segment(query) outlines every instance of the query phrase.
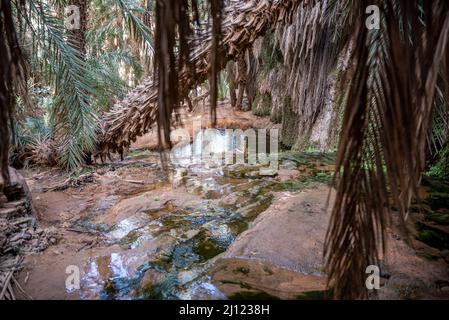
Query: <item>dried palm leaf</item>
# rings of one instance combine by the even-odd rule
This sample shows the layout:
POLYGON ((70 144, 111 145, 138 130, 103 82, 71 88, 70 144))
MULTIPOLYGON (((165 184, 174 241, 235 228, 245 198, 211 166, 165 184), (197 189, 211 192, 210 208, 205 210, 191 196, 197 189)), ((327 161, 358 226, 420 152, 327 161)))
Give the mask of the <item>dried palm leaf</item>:
MULTIPOLYGON (((375 1, 382 13, 380 30, 367 30, 364 19, 366 6, 372 5, 373 1, 359 1, 353 11, 356 23, 355 32, 356 36, 353 54, 354 68, 349 70, 350 85, 346 91, 345 110, 337 160, 337 196, 325 245, 326 269, 336 298, 363 298, 367 296, 365 284, 365 271, 368 265, 377 264, 385 247, 384 232, 393 207, 397 208, 402 223, 407 218, 412 198, 418 198, 418 188, 425 165, 426 139, 431 126, 437 80, 444 62, 448 55, 449 25, 449 2, 440 0, 421 2, 399 0, 395 1, 375 1)), ((443 77, 447 80, 447 73, 443 77)))
MULTIPOLYGON (((171 117, 188 93, 215 73, 213 69, 217 72, 225 67, 227 62, 235 59, 249 48, 259 36, 264 35, 267 30, 278 24, 289 23, 293 15, 298 7, 302 0, 280 0, 266 1, 262 0, 242 1, 233 0, 228 7, 222 9, 222 19, 220 27, 212 25, 198 31, 189 37, 190 32, 186 25, 179 29, 176 37, 174 26, 180 23, 175 21, 174 13, 181 11, 178 3, 160 1, 157 18, 161 32, 156 32, 155 46, 156 58, 160 63, 155 76, 147 78, 122 101, 114 106, 112 110, 103 117, 102 132, 100 140, 100 149, 104 152, 117 152, 121 153, 138 137, 148 132, 157 120, 159 124, 159 134, 162 146, 170 145, 169 134, 171 117), (220 44, 215 55, 213 45, 217 40, 214 35, 220 30, 222 34, 220 44), (175 56, 173 49, 177 38, 184 38, 187 42, 179 41, 179 55, 175 56), (165 12, 163 4, 172 8, 171 12, 165 12), (211 64, 211 54, 216 56, 216 60, 211 64), (190 72, 195 69, 195 73, 190 72)), ((187 7, 185 2, 181 7, 187 7)))

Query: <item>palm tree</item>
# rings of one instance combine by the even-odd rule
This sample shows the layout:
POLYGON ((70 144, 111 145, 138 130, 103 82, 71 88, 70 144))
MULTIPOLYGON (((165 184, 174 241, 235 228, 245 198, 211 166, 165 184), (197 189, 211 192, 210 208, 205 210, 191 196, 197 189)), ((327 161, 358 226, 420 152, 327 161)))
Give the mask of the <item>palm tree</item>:
MULTIPOLYGON (((138 61, 140 57, 136 57, 128 51, 108 46, 110 39, 123 40, 124 35, 131 35, 130 39, 135 42, 137 48, 142 48, 143 56, 147 56, 152 47, 152 37, 148 28, 141 19, 146 11, 133 0, 111 0, 105 1, 78 0, 74 2, 65 0, 52 1, 42 0, 19 0, 11 2, 14 18, 21 26, 18 36, 19 42, 24 49, 29 67, 30 81, 48 87, 52 92, 48 110, 51 142, 56 150, 60 166, 73 170, 84 164, 85 156, 96 149, 96 142, 99 113, 108 109, 111 101, 123 97, 128 88, 120 73, 120 64, 130 65, 137 78, 141 75, 141 67, 138 61), (80 10, 80 29, 67 31, 63 23, 63 7, 69 4, 78 6, 80 10), (101 19, 92 18, 97 16, 95 10, 101 10, 101 19), (94 12, 91 19, 88 14, 89 6, 94 12), (21 2, 26 3, 23 10, 18 10, 21 2)), ((25 121, 19 121, 17 129, 26 125, 25 121)), ((27 132, 29 128, 17 132, 27 132)))
POLYGON ((24 81, 24 68, 22 56, 16 33, 16 29, 14 23, 14 15, 10 0, 0 0, 0 82, 0 167, 1 171, 0 178, 0 193, 3 189, 3 186, 9 182, 8 164, 9 138, 9 130, 12 123, 12 116, 15 103, 15 93, 24 93, 23 85, 24 81))

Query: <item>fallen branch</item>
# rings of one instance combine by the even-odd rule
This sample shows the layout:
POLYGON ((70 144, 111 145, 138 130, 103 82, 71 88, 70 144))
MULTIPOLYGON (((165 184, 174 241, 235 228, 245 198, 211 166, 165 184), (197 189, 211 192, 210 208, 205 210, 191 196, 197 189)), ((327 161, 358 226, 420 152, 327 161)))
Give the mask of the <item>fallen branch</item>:
POLYGON ((23 295, 25 296, 30 300, 34 300, 30 295, 26 293, 24 289, 23 289, 19 283, 15 278, 13 275, 12 279, 14 282, 16 286, 23 295))
MULTIPOLYGON (((10 287, 10 282, 13 275, 14 271, 10 271, 8 272, 7 272, 6 276, 2 284, 2 290, 0 293, 0 300, 5 300, 4 298, 7 293, 8 289, 11 291, 9 293, 12 298, 13 296, 11 293, 12 289, 10 287)), ((12 300, 14 300, 13 298, 12 300)))
POLYGON ((144 181, 138 180, 131 180, 125 179, 124 181, 129 183, 143 185, 145 184, 144 181))

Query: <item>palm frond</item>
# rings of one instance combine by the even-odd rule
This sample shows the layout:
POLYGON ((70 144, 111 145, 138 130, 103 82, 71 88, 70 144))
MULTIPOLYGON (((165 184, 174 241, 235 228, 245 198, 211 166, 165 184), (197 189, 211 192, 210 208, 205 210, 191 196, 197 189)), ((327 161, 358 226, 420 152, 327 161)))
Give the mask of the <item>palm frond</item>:
POLYGON ((307 10, 298 10, 291 24, 284 26, 278 27, 275 33, 275 38, 279 43, 287 73, 287 92, 291 98, 292 110, 294 117, 300 119, 293 130, 297 130, 294 135, 297 140, 292 147, 298 150, 304 149, 309 141, 313 128, 323 111, 328 100, 334 97, 329 97, 329 88, 333 86, 332 79, 332 74, 336 71, 340 56, 349 42, 351 31, 351 24, 347 22, 350 10, 348 10, 348 1, 316 1, 312 7, 307 10))
MULTIPOLYGON (((355 66, 348 69, 350 84, 345 93, 345 112, 340 139, 336 170, 337 194, 325 245, 326 269, 336 298, 362 298, 368 296, 365 284, 365 270, 370 264, 378 265, 385 245, 385 228, 393 206, 397 209, 399 219, 403 222, 407 217, 412 199, 417 198, 421 175, 425 168, 426 140, 431 127, 437 79, 447 53, 449 34, 449 2, 442 1, 423 2, 421 8, 419 2, 403 0, 391 1, 359 1, 354 5, 355 37, 352 58, 355 66), (368 30, 363 19, 366 6, 374 4, 378 5, 382 13, 380 30, 368 30)), ((401 223, 405 232, 405 224, 401 223)))
POLYGON ((154 47, 152 34, 150 29, 144 22, 141 17, 146 14, 146 9, 140 6, 139 2, 135 0, 114 0, 120 9, 125 20, 128 25, 128 29, 132 37, 141 42, 145 51, 149 55, 154 52, 154 47))
POLYGON ((127 83, 121 78, 119 67, 121 63, 131 66, 136 77, 139 78, 142 76, 143 72, 142 68, 137 59, 129 52, 122 50, 116 50, 109 52, 105 52, 98 56, 94 57, 90 57, 87 61, 88 68, 92 70, 93 78, 93 82, 96 92, 92 98, 92 102, 95 106, 95 110, 102 110, 107 111, 114 100, 121 99, 129 90, 127 83))
POLYGON ((55 90, 55 97, 51 115, 52 121, 55 125, 55 134, 61 156, 60 164, 69 169, 81 166, 85 152, 94 151, 96 144, 95 140, 98 121, 96 110, 91 105, 90 96, 95 93, 92 83, 92 78, 81 53, 70 44, 64 31, 64 27, 62 22, 47 4, 42 2, 28 1, 29 10, 26 15, 22 15, 32 33, 33 47, 30 51, 36 61, 40 61, 40 69, 47 69, 46 73, 48 76, 47 81, 55 90))

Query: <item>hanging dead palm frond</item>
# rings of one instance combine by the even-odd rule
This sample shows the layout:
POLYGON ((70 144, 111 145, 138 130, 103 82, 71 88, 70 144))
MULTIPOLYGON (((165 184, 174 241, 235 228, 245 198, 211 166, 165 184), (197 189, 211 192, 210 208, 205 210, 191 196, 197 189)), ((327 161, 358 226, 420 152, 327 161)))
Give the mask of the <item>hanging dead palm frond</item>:
MULTIPOLYGON (((419 2, 402 0, 373 2, 381 8, 382 16, 380 30, 368 30, 365 25, 365 10, 373 1, 348 1, 352 13, 347 18, 354 31, 352 62, 344 77, 349 83, 341 100, 345 108, 337 165, 337 198, 325 244, 326 268, 336 298, 365 298, 365 270, 368 265, 378 263, 380 254, 384 248, 384 233, 392 204, 396 207, 402 220, 406 218, 412 197, 416 197, 421 175, 425 165, 426 141, 431 128, 437 80, 444 84, 445 98, 448 92, 449 56, 447 51, 449 27, 448 3, 442 0, 419 2)), ((147 132, 159 117, 161 135, 169 144, 170 119, 180 100, 191 89, 208 78, 211 66, 209 62, 213 36, 211 30, 201 33, 203 44, 189 48, 189 43, 185 44, 188 54, 180 53, 177 60, 174 53, 176 35, 174 18, 160 8, 159 24, 168 23, 156 43, 163 44, 156 51, 169 53, 157 59, 167 63, 156 71, 159 82, 149 77, 105 117, 102 147, 106 150, 122 152, 137 137, 147 132), (195 73, 191 74, 185 59, 190 59, 189 64, 195 68, 195 73)), ((225 11, 221 27, 223 34, 217 57, 220 68, 250 47, 256 38, 279 22, 286 23, 296 12, 300 1, 275 1, 233 2, 225 11)), ((307 70, 309 74, 320 72, 320 61, 331 54, 323 44, 331 34, 314 43, 313 35, 300 41, 310 65, 307 70), (310 43, 324 50, 317 54, 307 49, 310 43)), ((322 86, 318 84, 312 95, 314 103, 318 105, 322 86)), ((319 14, 304 18, 305 26, 315 24, 319 14)), ((297 54, 301 47, 292 51, 297 54)), ((313 28, 305 30, 313 33, 313 28)))
POLYGON ((292 147, 297 150, 302 150, 308 145, 313 128, 322 113, 329 98, 329 89, 332 85, 331 80, 332 74, 336 72, 338 63, 343 51, 347 48, 349 40, 352 34, 350 17, 352 1, 317 1, 306 10, 297 10, 291 24, 280 26, 276 29, 275 36, 282 52, 285 68, 287 73, 286 82, 286 91, 289 95, 295 120, 295 132, 288 133, 294 136, 295 141, 292 147))
MULTIPOLYGON (((229 6, 222 8, 222 14, 223 18, 220 27, 205 26, 205 30, 199 30, 189 37, 189 27, 182 22, 182 28, 177 21, 179 15, 174 14, 179 11, 178 4, 173 4, 169 1, 158 1, 156 10, 157 28, 155 43, 155 58, 159 63, 156 68, 156 79, 152 77, 147 78, 122 101, 114 106, 112 110, 103 117, 103 129, 100 149, 104 152, 108 151, 121 153, 138 137, 149 131, 155 122, 159 121, 160 134, 162 145, 169 145, 170 119, 182 99, 194 88, 208 79, 214 74, 213 65, 216 65, 215 72, 223 69, 228 61, 233 60, 248 49, 258 37, 264 35, 266 31, 278 24, 289 23, 302 1, 298 0, 276 0, 270 1, 257 0, 253 1, 231 1, 229 6), (221 29, 221 40, 215 54, 212 45, 218 40, 214 35, 221 29), (174 54, 175 41, 184 38, 179 44, 177 58, 174 54), (215 61, 211 65, 211 58, 216 55, 215 61), (173 9, 168 12, 169 5, 173 9)), ((219 6, 215 3, 214 12, 219 13, 219 6)))
POLYGON ((336 298, 366 298, 365 271, 368 265, 378 264, 385 243, 384 232, 393 205, 398 211, 402 222, 407 216, 412 198, 417 198, 421 175, 425 168, 426 140, 431 127, 437 78, 441 77, 446 85, 449 76, 447 72, 449 29, 449 2, 441 0, 419 2, 406 0, 388 1, 370 1, 357 1, 353 9, 354 17, 356 22, 354 48, 352 57, 354 65, 349 71, 350 84, 346 92, 344 117, 337 160, 337 195, 325 245, 326 269, 336 298), (380 30, 368 30, 365 24, 365 8, 373 3, 380 8, 381 16, 380 30))

